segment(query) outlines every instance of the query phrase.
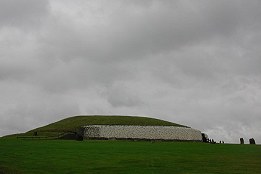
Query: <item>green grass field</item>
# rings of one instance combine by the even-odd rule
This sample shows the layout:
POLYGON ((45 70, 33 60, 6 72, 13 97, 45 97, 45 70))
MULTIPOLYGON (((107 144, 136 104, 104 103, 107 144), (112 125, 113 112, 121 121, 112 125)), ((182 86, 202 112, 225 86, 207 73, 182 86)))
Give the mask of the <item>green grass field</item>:
POLYGON ((200 174, 204 173, 235 174, 261 174, 261 145, 242 145, 220 144, 212 144, 185 142, 174 142, 124 141, 102 141, 94 140, 90 141, 54 140, 24 140, 8 138, 0 138, 0 173, 35 173, 39 174, 44 173, 125 173, 180 173, 187 174, 196 173, 200 174))

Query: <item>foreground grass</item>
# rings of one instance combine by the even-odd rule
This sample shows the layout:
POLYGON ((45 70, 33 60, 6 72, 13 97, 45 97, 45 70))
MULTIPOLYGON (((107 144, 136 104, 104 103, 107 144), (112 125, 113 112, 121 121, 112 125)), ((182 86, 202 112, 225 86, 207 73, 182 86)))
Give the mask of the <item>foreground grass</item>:
POLYGON ((261 174, 261 146, 251 145, 208 144, 200 143, 174 142, 153 142, 109 141, 85 141, 81 142, 73 141, 51 140, 27 140, 5 139, 0 139, 0 173, 62 173, 153 173, 214 173, 245 174, 252 173, 261 174))

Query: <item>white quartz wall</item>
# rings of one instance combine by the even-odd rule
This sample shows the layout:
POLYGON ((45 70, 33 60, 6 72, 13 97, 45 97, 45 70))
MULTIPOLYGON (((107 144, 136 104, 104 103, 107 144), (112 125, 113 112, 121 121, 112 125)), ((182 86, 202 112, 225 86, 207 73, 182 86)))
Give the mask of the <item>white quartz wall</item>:
POLYGON ((90 138, 116 138, 123 139, 121 138, 132 139, 152 139, 173 140, 184 140, 201 141, 202 139, 201 131, 190 128, 183 127, 167 126, 136 126, 114 125, 91 125, 85 127, 85 131, 84 133, 85 137, 90 138))

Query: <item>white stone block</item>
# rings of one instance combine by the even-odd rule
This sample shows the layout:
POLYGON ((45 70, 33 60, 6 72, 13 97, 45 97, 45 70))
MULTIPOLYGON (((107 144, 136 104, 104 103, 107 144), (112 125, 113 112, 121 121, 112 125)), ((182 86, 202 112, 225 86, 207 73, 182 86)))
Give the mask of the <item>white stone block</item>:
POLYGON ((112 138, 121 139, 142 139, 155 140, 159 139, 160 140, 179 140, 198 141, 202 141, 202 136, 200 131, 195 129, 185 127, 167 126, 139 126, 119 125, 88 125, 90 126, 85 126, 84 136, 87 138, 104 138, 108 139, 112 138))

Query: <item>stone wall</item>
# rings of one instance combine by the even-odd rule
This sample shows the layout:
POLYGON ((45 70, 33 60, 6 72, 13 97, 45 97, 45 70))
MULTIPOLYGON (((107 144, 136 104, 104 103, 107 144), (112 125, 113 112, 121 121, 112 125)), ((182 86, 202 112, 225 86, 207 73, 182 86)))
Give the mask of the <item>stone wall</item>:
POLYGON ((84 137, 87 138, 96 138, 117 139, 147 139, 151 140, 155 139, 162 140, 183 140, 198 141, 202 141, 202 136, 200 131, 190 128, 183 127, 167 126, 135 126, 115 125, 88 125, 90 126, 85 126, 84 137))

